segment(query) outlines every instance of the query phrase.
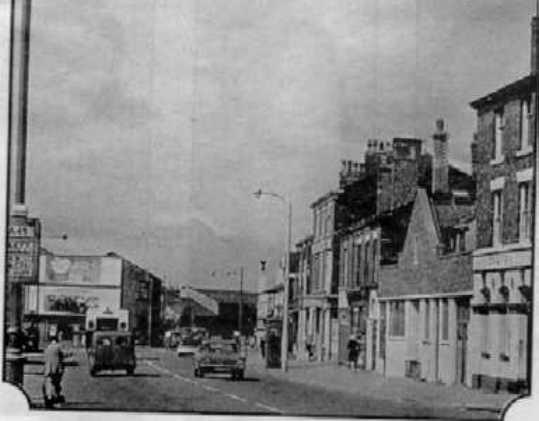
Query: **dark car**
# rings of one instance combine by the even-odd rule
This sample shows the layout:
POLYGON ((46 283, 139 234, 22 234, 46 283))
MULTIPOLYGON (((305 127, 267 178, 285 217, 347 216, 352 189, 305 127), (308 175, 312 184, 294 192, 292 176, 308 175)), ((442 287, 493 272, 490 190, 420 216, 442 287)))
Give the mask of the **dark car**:
POLYGON ((207 373, 230 373, 233 379, 243 379, 245 371, 245 362, 246 358, 242 354, 236 341, 230 340, 222 340, 216 341, 204 342, 199 348, 195 354, 194 359, 194 373, 195 377, 202 377, 207 373))
POLYGON ((127 332, 103 332, 93 332, 90 346, 88 348, 88 362, 90 374, 93 377, 99 370, 126 370, 128 375, 133 375, 136 365, 136 361, 134 344, 134 340, 132 334, 127 332))

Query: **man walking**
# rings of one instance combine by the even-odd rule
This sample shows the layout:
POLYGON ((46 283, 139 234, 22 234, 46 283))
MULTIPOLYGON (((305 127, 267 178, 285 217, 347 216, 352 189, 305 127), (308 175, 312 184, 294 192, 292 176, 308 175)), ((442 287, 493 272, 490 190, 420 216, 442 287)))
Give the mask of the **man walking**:
POLYGON ((358 366, 357 359, 358 361, 359 347, 359 343, 355 335, 351 335, 349 339, 347 347, 348 351, 348 364, 350 369, 354 368, 354 370, 357 370, 358 366))
POLYGON ((61 394, 61 383, 64 371, 64 355, 56 336, 51 336, 51 341, 44 352, 44 380, 43 389, 46 407, 51 407, 56 402, 61 402, 64 400, 61 394))

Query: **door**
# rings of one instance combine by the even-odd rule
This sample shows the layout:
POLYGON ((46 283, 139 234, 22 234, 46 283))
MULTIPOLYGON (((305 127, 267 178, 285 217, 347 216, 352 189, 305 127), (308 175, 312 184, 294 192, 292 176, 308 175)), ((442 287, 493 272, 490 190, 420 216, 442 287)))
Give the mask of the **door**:
POLYGON ((468 334, 468 327, 470 315, 469 299, 459 299, 457 302, 457 353, 456 376, 456 382, 464 384, 466 379, 466 354, 468 334))
POLYGON ((372 350, 371 355, 372 357, 371 368, 369 369, 376 370, 376 358, 377 360, 376 349, 377 329, 378 325, 377 324, 377 320, 375 319, 376 320, 372 320, 372 333, 371 338, 372 350))

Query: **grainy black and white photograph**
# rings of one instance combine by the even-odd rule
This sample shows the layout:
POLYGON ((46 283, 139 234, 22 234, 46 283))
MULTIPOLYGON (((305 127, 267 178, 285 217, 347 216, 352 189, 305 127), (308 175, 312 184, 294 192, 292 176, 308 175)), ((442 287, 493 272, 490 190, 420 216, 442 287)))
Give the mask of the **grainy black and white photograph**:
POLYGON ((538 238, 535 147, 538 135, 539 1, 529 0, 0 0, 1 82, 2 216, 5 222, 2 345, 2 412, 21 400, 25 417, 114 413, 372 419, 504 420, 539 388, 532 357, 534 302, 534 239, 538 238))

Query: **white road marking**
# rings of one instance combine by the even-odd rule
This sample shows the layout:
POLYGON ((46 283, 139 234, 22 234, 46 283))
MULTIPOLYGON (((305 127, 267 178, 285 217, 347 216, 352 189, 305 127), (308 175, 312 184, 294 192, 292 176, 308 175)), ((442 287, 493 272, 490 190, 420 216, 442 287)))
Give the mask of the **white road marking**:
MULTIPOLYGON (((179 380, 191 383, 200 387, 208 391, 214 392, 218 392, 227 397, 236 400, 240 401, 244 403, 250 403, 247 399, 231 393, 227 393, 219 389, 214 387, 191 379, 172 372, 171 370, 167 369, 156 364, 152 361, 144 361, 146 364, 159 371, 170 375, 175 378, 179 380)), ((276 413, 283 413, 280 409, 258 402, 254 402, 254 405, 265 410, 276 413)))
POLYGON ((282 413, 282 411, 280 409, 273 407, 257 402, 256 401, 255 405, 260 408, 265 409, 272 412, 282 413))
POLYGON ((225 393, 225 395, 233 399, 244 402, 247 402, 247 400, 241 397, 234 394, 225 393))

